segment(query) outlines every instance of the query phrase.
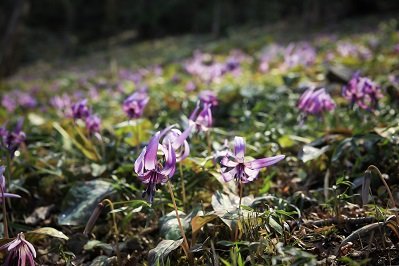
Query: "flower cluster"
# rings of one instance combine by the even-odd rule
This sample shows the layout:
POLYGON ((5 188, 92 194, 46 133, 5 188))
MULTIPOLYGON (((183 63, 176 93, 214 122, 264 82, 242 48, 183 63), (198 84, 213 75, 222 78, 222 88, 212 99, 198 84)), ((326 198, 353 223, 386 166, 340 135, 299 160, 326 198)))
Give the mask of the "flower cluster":
POLYGON ((86 128, 88 131, 90 135, 92 135, 99 132, 101 128, 101 121, 100 117, 92 113, 87 105, 87 99, 84 99, 72 105, 71 109, 72 111, 72 116, 75 120, 80 119, 84 121, 85 121, 86 128))
POLYGON ((23 108, 32 108, 36 106, 37 106, 37 102, 35 98, 31 93, 19 91, 20 90, 15 90, 3 95, 3 97, 1 101, 1 105, 9 112, 12 112, 19 106, 23 108))
POLYGON ((303 94, 300 98, 298 102, 298 108, 306 115, 321 115, 325 111, 331 111, 335 109, 336 105, 330 95, 326 92, 324 88, 319 89, 317 90, 313 88, 308 88, 303 94))
POLYGON ((367 110, 372 110, 378 108, 378 100, 383 97, 380 87, 373 82, 373 81, 366 77, 361 77, 358 71, 352 78, 347 85, 343 87, 343 95, 352 105, 357 104, 361 108, 367 110))

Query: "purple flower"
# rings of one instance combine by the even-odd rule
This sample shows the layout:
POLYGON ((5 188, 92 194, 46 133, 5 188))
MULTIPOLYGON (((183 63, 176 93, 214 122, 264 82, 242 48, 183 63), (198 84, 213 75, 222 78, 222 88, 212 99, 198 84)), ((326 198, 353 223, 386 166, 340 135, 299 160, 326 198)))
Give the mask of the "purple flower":
POLYGON ((256 178, 258 174, 261 169, 274 164, 280 161, 285 158, 285 155, 280 155, 272 157, 257 159, 251 161, 245 162, 245 150, 246 146, 244 138, 236 136, 234 140, 234 154, 231 152, 227 153, 225 157, 221 161, 221 173, 225 181, 228 182, 234 178, 236 182, 241 183, 247 183, 252 181, 256 178))
POLYGON ((335 109, 336 105, 330 95, 326 92, 324 88, 316 90, 313 88, 308 88, 303 94, 300 98, 298 104, 298 108, 307 115, 319 115, 325 111, 331 111, 335 109))
POLYGON ((216 93, 210 90, 204 90, 199 93, 199 97, 200 101, 204 104, 208 104, 212 106, 216 106, 218 105, 218 101, 216 93))
POLYGON ((87 99, 83 99, 77 103, 73 104, 71 108, 72 108, 72 114, 74 119, 83 119, 87 118, 90 114, 90 111, 87 105, 87 99))
POLYGON ((0 136, 2 139, 2 144, 9 152, 12 158, 14 155, 15 151, 19 148, 20 144, 24 142, 26 138, 26 134, 22 131, 23 119, 20 119, 17 123, 17 124, 13 131, 8 131, 4 126, 0 128, 0 136))
POLYGON ((188 81, 185 87, 185 90, 188 92, 194 91, 196 88, 196 86, 194 82, 192 81, 188 81))
POLYGON ((1 188, 0 193, 0 203, 1 203, 3 198, 20 198, 20 196, 16 194, 8 193, 6 193, 6 181, 4 176, 5 168, 4 166, 0 166, 0 184, 1 188))
POLYGON ((351 102, 352 105, 357 104, 361 109, 371 110, 377 108, 378 104, 378 100, 383 97, 380 87, 368 78, 360 76, 358 71, 352 78, 349 82, 348 85, 343 87, 343 95, 347 100, 351 102))
POLYGON ((130 119, 139 118, 141 117, 144 111, 144 109, 149 101, 149 99, 148 94, 144 91, 137 91, 128 97, 123 103, 123 109, 130 119))
POLYGON ((9 94, 5 94, 2 98, 2 99, 1 103, 4 108, 9 112, 13 112, 16 108, 17 107, 17 103, 16 99, 9 94))
POLYGON ((196 107, 190 116, 189 119, 190 120, 192 125, 196 125, 197 130, 202 131, 206 131, 212 126, 213 120, 212 116, 211 105, 209 104, 203 104, 203 108, 200 112, 200 105, 198 102, 196 107))
POLYGON ((86 127, 89 132, 90 136, 91 135, 100 131, 101 121, 101 119, 96 115, 89 115, 85 120, 86 127))
POLYGON ((8 250, 8 255, 5 261, 4 265, 16 265, 23 266, 28 265, 35 266, 34 258, 36 258, 36 253, 35 249, 31 243, 26 240, 23 233, 21 231, 13 241, 7 243, 0 247, 0 250, 8 250))
POLYGON ((157 188, 155 187, 159 184, 165 184, 173 175, 175 171, 176 157, 174 149, 172 148, 172 144, 169 140, 166 146, 159 143, 160 139, 160 132, 157 132, 152 138, 149 143, 147 147, 145 147, 135 162, 134 169, 138 176, 141 181, 145 184, 147 184, 147 188, 143 194, 143 197, 147 197, 150 203, 152 203, 155 192, 157 188), (161 150, 162 158, 158 158, 157 152, 161 150))
POLYGON ((170 142, 174 150, 176 155, 176 162, 179 162, 183 160, 188 157, 190 150, 190 148, 188 143, 186 139, 187 139, 193 127, 193 125, 189 126, 186 130, 182 132, 178 129, 174 128, 174 125, 173 125, 166 128, 162 131, 160 135, 160 139, 162 139, 162 145, 167 146, 170 142))

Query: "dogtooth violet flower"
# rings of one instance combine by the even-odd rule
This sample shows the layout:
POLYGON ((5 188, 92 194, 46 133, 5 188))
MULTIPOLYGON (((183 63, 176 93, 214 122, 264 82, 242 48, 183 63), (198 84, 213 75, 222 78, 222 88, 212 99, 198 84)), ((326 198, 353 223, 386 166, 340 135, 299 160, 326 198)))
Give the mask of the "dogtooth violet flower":
POLYGON ((14 265, 23 266, 28 265, 35 266, 34 258, 36 258, 36 252, 34 246, 29 242, 25 238, 23 233, 21 231, 14 240, 7 243, 0 247, 0 250, 7 250, 8 254, 6 259, 4 263, 6 266, 10 265, 14 265))
POLYGON ((83 119, 87 118, 90 114, 90 111, 87 105, 87 99, 84 99, 72 105, 71 110, 72 108, 72 114, 74 119, 83 119))
POLYGON ((176 162, 179 162, 187 158, 190 152, 190 148, 188 143, 186 139, 187 139, 193 127, 193 125, 190 126, 182 132, 179 129, 175 128, 175 124, 164 129, 160 134, 160 139, 162 139, 162 145, 166 146, 170 143, 175 152, 176 158, 176 162))
POLYGON ((6 181, 4 176, 5 168, 4 166, 0 166, 0 184, 1 188, 0 193, 0 202, 2 202, 2 199, 5 198, 20 198, 20 196, 16 194, 8 193, 6 191, 6 181))
POLYGON ((221 161, 221 173, 225 181, 228 182, 233 179, 237 182, 243 183, 247 183, 253 181, 258 175, 261 169, 274 164, 284 159, 286 155, 280 155, 272 157, 257 159, 249 161, 245 161, 245 152, 246 146, 244 138, 236 136, 234 140, 234 153, 230 152, 225 155, 221 161))
POLYGON ((24 142, 26 138, 25 134, 22 130, 23 123, 23 119, 20 119, 17 123, 13 131, 8 131, 5 127, 5 126, 0 127, 0 136, 2 139, 2 145, 3 145, 5 149, 7 149, 11 156, 12 158, 14 155, 15 151, 19 148, 20 144, 24 142))
POLYGON ((199 101, 196 106, 196 107, 192 113, 189 118, 190 123, 190 127, 195 125, 197 130, 206 132, 212 125, 213 121, 211 108, 211 104, 204 103, 201 112, 200 110, 200 106, 199 101))
POLYGON ((89 132, 91 135, 100 131, 101 123, 101 119, 96 115, 89 115, 85 120, 86 127, 89 132))
POLYGON ((357 104, 361 109, 371 110, 377 108, 378 100, 383 97, 381 92, 381 88, 368 78, 366 77, 361 77, 359 71, 353 75, 351 80, 349 81, 348 85, 343 87, 343 95, 347 100, 351 102, 352 105, 357 104))
POLYGON ((313 88, 309 88, 303 93, 298 102, 298 107, 301 111, 307 115, 319 115, 325 111, 331 111, 335 109, 336 105, 330 95, 326 92, 324 88, 323 88, 317 90, 313 88))
POLYGON ((147 197, 148 201, 152 204, 155 192, 159 184, 163 185, 172 177, 175 171, 176 163, 176 155, 171 143, 169 140, 166 146, 159 143, 161 133, 158 131, 151 139, 148 144, 143 150, 135 162, 134 169, 138 176, 141 181, 145 184, 147 184, 147 187, 143 194, 143 197, 147 197), (162 154, 160 159, 158 157, 158 150, 162 154))
POLYGON ((123 109, 124 111, 130 119, 139 118, 141 117, 148 102, 149 102, 149 98, 148 94, 144 91, 137 91, 128 97, 123 103, 123 109))

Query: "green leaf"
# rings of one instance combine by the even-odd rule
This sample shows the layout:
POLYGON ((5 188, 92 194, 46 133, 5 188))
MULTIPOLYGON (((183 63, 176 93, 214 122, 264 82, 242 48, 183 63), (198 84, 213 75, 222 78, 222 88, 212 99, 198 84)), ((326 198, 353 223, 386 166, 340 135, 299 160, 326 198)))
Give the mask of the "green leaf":
POLYGON ((165 264, 163 263, 166 258, 169 254, 171 252, 176 249, 182 244, 183 240, 184 239, 179 239, 181 240, 164 240, 159 243, 155 248, 150 250, 148 254, 148 262, 150 266, 161 265, 165 264))

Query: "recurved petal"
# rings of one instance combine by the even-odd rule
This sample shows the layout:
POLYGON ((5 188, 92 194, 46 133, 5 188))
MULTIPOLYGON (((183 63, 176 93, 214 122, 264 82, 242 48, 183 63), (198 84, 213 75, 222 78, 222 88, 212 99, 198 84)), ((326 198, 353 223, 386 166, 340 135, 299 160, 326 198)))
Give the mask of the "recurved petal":
POLYGON ((151 170, 155 169, 157 162, 157 153, 158 149, 160 132, 158 131, 151 139, 148 145, 147 146, 147 150, 144 157, 144 165, 146 170, 151 170))
POLYGON ((236 136, 234 140, 234 152, 236 157, 240 159, 244 159, 245 154, 245 150, 246 146, 244 138, 237 136, 236 136))
POLYGON ((225 182, 229 182, 230 181, 234 178, 237 173, 236 169, 234 168, 228 171, 227 170, 226 168, 222 168, 221 173, 222 176, 225 182))
POLYGON ((231 167, 235 167, 239 164, 236 162, 231 160, 226 156, 222 158, 221 163, 223 166, 231 168, 231 167))
POLYGON ((31 243, 24 239, 21 240, 26 244, 30 251, 34 258, 35 256, 36 258, 36 252, 34 247, 31 243))
POLYGON ((269 157, 267 158, 257 159, 247 163, 245 163, 246 166, 252 169, 260 169, 274 164, 284 159, 285 157, 285 155, 277 155, 279 156, 269 157))
POLYGON ((170 141, 167 148, 161 144, 160 147, 165 155, 165 163, 164 168, 160 171, 162 175, 169 176, 169 177, 173 176, 173 175, 175 171, 176 159, 176 155, 174 150, 172 147, 170 141))
POLYGON ((136 159, 134 167, 136 173, 139 175, 143 174, 144 170, 144 157, 146 153, 146 149, 148 149, 145 147, 137 159, 136 159))
POLYGON ((244 171, 247 176, 247 180, 243 181, 243 183, 251 182, 252 181, 256 178, 259 173, 259 169, 253 169, 246 167, 245 166, 244 171))
POLYGON ((181 145, 185 144, 185 142, 192 130, 192 128, 195 126, 192 124, 190 125, 173 141, 172 145, 175 150, 177 150, 181 145))

